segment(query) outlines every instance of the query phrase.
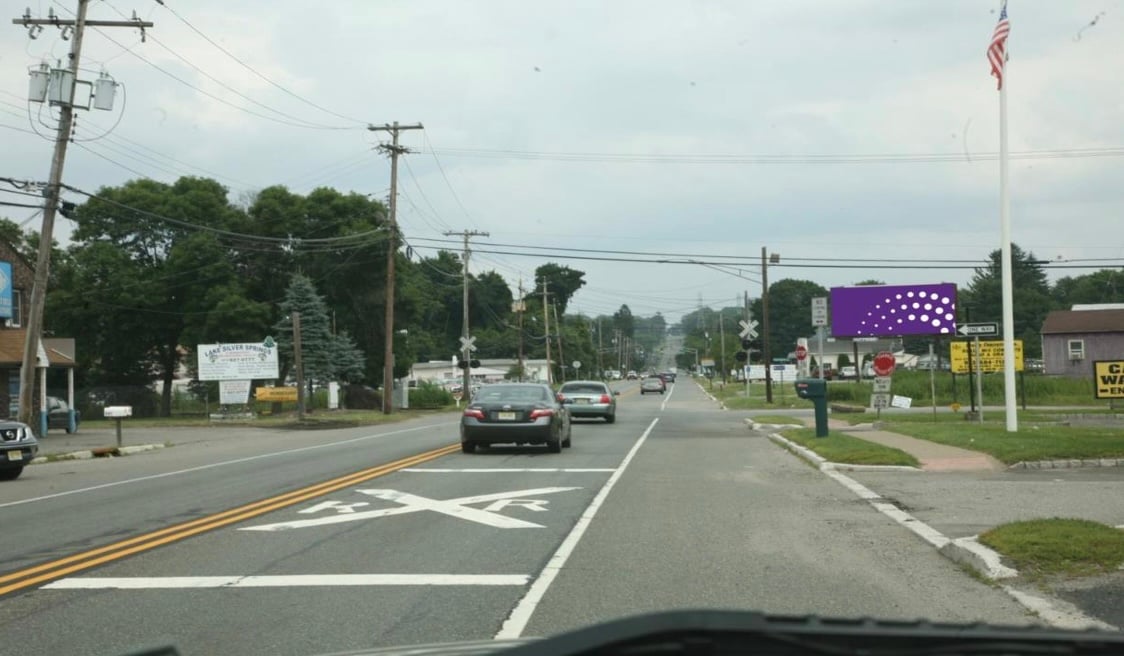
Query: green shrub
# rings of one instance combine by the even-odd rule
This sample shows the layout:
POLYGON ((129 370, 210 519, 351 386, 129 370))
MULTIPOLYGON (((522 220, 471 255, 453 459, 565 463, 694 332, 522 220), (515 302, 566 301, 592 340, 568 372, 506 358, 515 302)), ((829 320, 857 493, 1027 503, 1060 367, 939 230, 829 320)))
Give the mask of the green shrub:
POLYGON ((421 381, 416 388, 411 389, 409 395, 409 403, 411 408, 424 409, 438 409, 455 403, 455 399, 448 390, 436 384, 426 381, 421 381))

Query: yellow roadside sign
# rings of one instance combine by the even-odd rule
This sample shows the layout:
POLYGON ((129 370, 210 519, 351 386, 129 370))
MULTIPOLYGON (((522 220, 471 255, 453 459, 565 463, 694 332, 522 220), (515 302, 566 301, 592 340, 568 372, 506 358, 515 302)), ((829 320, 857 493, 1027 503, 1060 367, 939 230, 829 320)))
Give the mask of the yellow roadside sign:
MULTIPOLYGON (((1004 355, 1003 342, 999 340, 979 341, 980 350, 978 370, 987 373, 995 373, 1004 371, 1004 355)), ((969 373, 969 353, 972 358, 972 370, 977 370, 974 342, 970 341, 956 341, 950 343, 950 357, 951 373, 964 374, 969 373)), ((1023 340, 1014 340, 1015 366, 1015 371, 1023 371, 1023 340)))
POLYGON ((1124 359, 1115 361, 1094 361, 1094 372, 1096 387, 1095 399, 1117 399, 1124 398, 1124 359))
POLYGON ((298 391, 295 387, 257 387, 255 390, 255 397, 257 401, 274 402, 280 402, 289 401, 293 402, 297 401, 298 391))

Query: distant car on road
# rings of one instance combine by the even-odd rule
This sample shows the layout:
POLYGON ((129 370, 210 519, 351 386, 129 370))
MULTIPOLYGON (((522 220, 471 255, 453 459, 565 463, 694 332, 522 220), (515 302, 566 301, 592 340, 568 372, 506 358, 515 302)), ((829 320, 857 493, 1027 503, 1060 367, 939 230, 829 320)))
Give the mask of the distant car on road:
POLYGON ((629 371, 625 377, 629 380, 635 380, 639 377, 636 371, 629 371))
MULTIPOLYGON (((48 424, 48 428, 59 428, 63 429, 68 433, 72 432, 69 425, 69 415, 70 407, 66 401, 60 398, 52 396, 47 396, 48 424)), ((80 412, 76 409, 74 412, 75 416, 75 431, 81 419, 80 412)))
POLYGON ((666 383, 674 383, 676 378, 676 373, 668 371, 666 371, 659 374, 659 377, 666 383))
POLYGON ((587 417, 601 417, 608 423, 615 423, 617 392, 612 391, 605 383, 597 381, 571 381, 563 384, 559 390, 559 394, 572 418, 587 417))
POLYGON ((858 375, 856 366, 841 366, 838 371, 838 378, 841 380, 855 380, 858 375))
POLYGON ((13 480, 19 477, 27 463, 36 457, 39 447, 38 442, 29 427, 21 422, 9 420, 0 420, 0 480, 13 480))
POLYGON ((551 453, 560 453, 562 448, 571 446, 572 439, 569 413, 567 407, 547 385, 534 383, 507 383, 484 386, 475 396, 462 414, 460 433, 462 452, 473 453, 477 447, 495 444, 545 444, 551 453))
POLYGON ((642 395, 651 392, 657 392, 662 394, 666 391, 666 386, 663 380, 658 377, 652 376, 644 379, 641 383, 640 390, 642 395))

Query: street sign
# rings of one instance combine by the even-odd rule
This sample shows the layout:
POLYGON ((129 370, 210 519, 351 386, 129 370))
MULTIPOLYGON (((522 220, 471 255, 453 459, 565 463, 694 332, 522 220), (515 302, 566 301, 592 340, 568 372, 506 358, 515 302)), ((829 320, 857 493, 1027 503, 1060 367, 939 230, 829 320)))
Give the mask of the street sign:
MULTIPOLYGON (((971 358, 971 370, 986 373, 995 373, 1004 371, 1004 355, 1003 342, 998 339, 988 341, 978 341, 980 351, 978 368, 976 361, 974 343, 966 341, 955 341, 950 343, 950 369, 952 373, 960 374, 969 373, 969 358, 971 358)), ((1023 340, 1014 340, 1015 354, 1015 371, 1024 371, 1023 340)))
POLYGON ((872 371, 877 376, 891 376, 896 366, 896 360, 891 352, 887 351, 882 351, 875 356, 872 363, 872 371))
POLYGON ((894 407, 906 409, 910 408, 912 404, 912 397, 901 396, 897 395, 892 395, 891 400, 891 406, 894 407))
POLYGON ((801 344, 796 347, 795 353, 797 360, 802 361, 806 359, 807 355, 807 348, 801 344))
POLYGON ((477 347, 476 348, 474 344, 476 337, 462 337, 459 338, 461 345, 463 351, 475 351, 477 347))
POLYGON ((818 327, 828 325, 828 314, 827 297, 816 297, 812 299, 812 325, 818 327))
POLYGON ((892 378, 889 376, 878 376, 873 379, 873 392, 877 394, 885 394, 891 392, 891 384, 892 378))
POLYGON ((281 387, 258 387, 255 391, 255 397, 257 401, 270 402, 296 402, 298 399, 298 391, 296 387, 291 387, 283 386, 281 387))
POLYGON ((744 320, 739 320, 739 324, 743 329, 739 332, 739 336, 744 339, 752 339, 756 338, 758 334, 756 330, 758 323, 757 321, 752 319, 748 321, 744 320))
POLYGON ((891 393, 875 393, 871 395, 871 408, 881 410, 890 407, 891 403, 891 393))
POLYGON ((1124 398, 1124 359, 1115 361, 1094 361, 1095 389, 1095 399, 1117 399, 1124 398))
POLYGON ((957 332, 962 335, 972 337, 986 337, 999 335, 999 324, 995 322, 985 322, 981 323, 971 323, 960 325, 957 332))
POLYGON ((576 370, 580 370, 582 364, 580 361, 576 360, 572 362, 572 367, 576 370))

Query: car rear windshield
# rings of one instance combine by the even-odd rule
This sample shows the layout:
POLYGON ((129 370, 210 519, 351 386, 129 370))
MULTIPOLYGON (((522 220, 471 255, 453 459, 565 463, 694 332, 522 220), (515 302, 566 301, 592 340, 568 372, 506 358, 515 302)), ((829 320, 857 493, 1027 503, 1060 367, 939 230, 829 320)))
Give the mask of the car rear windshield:
POLYGON ((502 387, 492 387, 483 389, 475 396, 475 401, 480 402, 534 402, 545 401, 549 398, 543 387, 530 387, 504 386, 502 387))
POLYGON ((593 383, 574 383, 563 385, 560 391, 563 393, 592 393, 601 394, 606 393, 607 389, 604 385, 593 383))

